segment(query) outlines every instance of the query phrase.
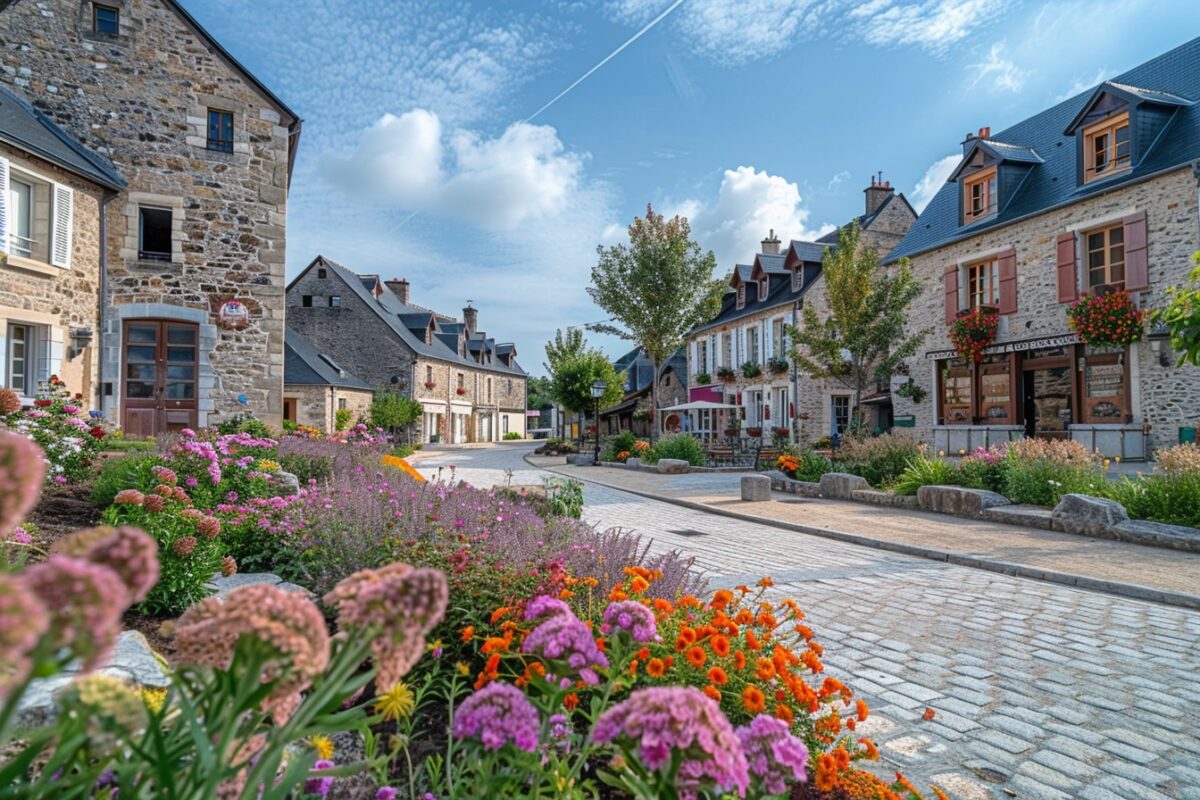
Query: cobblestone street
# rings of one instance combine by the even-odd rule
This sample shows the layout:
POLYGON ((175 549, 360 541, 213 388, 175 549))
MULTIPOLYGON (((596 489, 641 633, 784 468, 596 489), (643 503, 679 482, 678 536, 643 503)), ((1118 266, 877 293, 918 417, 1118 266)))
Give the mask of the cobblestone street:
MULTIPOLYGON (((778 592, 796 597, 826 650, 826 668, 869 700, 874 714, 858 731, 879 742, 884 765, 935 784, 960 800, 999 798, 1114 800, 1200 800, 1200 743, 1195 722, 1200 713, 1200 613, 850 545, 654 501, 624 491, 588 483, 584 518, 599 525, 628 527, 654 539, 654 550, 676 549, 694 556, 715 589, 772 576, 778 592), (936 713, 930 722, 921 718, 927 707, 936 713)), ((457 477, 484 488, 502 482, 537 483, 550 474, 524 462, 527 444, 423 453, 413 463, 426 476, 455 464, 457 477)))

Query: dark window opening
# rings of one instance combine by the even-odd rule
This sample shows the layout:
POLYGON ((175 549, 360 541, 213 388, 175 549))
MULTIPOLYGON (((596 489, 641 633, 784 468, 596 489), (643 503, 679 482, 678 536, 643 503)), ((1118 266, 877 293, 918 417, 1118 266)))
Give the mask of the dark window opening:
POLYGON ((231 112, 209 109, 208 114, 207 149, 231 153, 233 149, 233 116, 231 112))
POLYGON ((139 211, 139 258, 145 260, 170 261, 172 257, 172 211, 168 209, 141 207, 139 211))
POLYGON ((313 307, 313 295, 302 295, 302 307, 313 307))
POLYGON ((113 7, 97 4, 93 4, 93 28, 96 33, 114 34, 119 34, 119 10, 113 7))
POLYGON ((328 304, 330 308, 341 308, 341 300, 340 296, 330 296, 328 304))
POLYGON ((327 270, 321 267, 318 271, 318 278, 323 279, 327 278, 327 270))

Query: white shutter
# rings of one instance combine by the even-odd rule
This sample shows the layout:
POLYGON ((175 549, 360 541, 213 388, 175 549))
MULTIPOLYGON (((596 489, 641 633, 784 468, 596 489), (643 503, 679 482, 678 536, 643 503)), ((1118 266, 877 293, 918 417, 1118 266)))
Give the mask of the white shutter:
POLYGON ((709 335, 708 355, 706 359, 707 364, 711 367, 708 371, 711 373, 715 373, 719 358, 717 348, 720 341, 716 335, 709 335))
POLYGON ((774 327, 774 320, 766 320, 764 324, 765 337, 764 342, 764 353, 769 357, 774 355, 773 341, 774 327))
POLYGON ((55 266, 67 268, 71 267, 72 249, 73 202, 73 191, 68 187, 58 184, 54 184, 53 188, 51 250, 51 263, 55 266))
POLYGON ((690 374, 696 374, 703 371, 703 365, 700 364, 698 358, 698 349, 696 341, 692 341, 689 345, 689 358, 690 368, 689 370, 690 374))
POLYGON ((0 252, 9 253, 9 160, 0 157, 0 252))

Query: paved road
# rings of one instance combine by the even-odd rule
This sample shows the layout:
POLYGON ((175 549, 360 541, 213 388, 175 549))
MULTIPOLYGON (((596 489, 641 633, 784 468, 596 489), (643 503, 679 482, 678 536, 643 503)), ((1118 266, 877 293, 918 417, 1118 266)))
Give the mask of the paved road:
MULTIPOLYGON (((591 483, 585 488, 585 519, 598 524, 627 526, 654 537, 656 549, 676 549, 694 555, 715 586, 730 586, 771 575, 780 591, 797 598, 826 649, 826 667, 871 701, 874 716, 859 730, 880 742, 883 760, 910 775, 934 782, 961 800, 1001 798, 1112 800, 1200 800, 1200 613, 1115 597, 849 545, 682 508, 591 483), (932 722, 920 719, 927 706, 937 713, 932 722)), ((416 464, 424 474, 455 464, 459 477, 482 487, 505 481, 511 468, 514 483, 537 483, 548 474, 522 461, 529 448, 510 445, 424 454, 416 464)))

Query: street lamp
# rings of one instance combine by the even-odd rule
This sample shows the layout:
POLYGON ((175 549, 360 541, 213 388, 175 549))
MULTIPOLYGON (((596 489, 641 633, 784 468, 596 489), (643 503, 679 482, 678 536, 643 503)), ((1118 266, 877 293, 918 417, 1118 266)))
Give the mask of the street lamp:
POLYGON ((594 465, 599 465, 599 423, 600 401, 608 387, 607 381, 597 379, 592 386, 592 395, 595 401, 595 415, 594 419, 595 429, 594 460, 594 465))

